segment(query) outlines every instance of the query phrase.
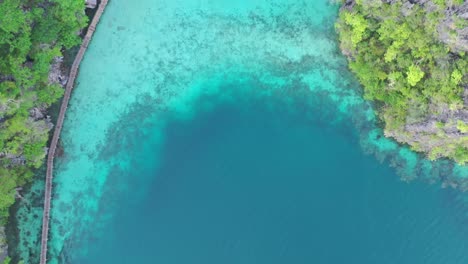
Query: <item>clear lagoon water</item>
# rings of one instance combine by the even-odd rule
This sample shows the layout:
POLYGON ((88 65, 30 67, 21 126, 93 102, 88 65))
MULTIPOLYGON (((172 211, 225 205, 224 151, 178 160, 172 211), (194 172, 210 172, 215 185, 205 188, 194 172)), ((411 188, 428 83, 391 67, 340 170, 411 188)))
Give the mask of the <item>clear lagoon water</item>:
MULTIPOLYGON (((228 263, 353 263, 366 264, 405 263, 449 264, 468 263, 468 196, 456 189, 444 188, 440 185, 465 185, 468 169, 446 161, 431 162, 384 137, 370 104, 362 99, 360 87, 347 69, 346 61, 340 54, 333 27, 339 7, 324 0, 248 0, 238 1, 216 0, 147 0, 133 1, 111 0, 83 61, 61 138, 65 154, 56 161, 50 240, 50 263, 160 263, 164 264, 199 263, 209 264, 228 263)), ((40 203, 23 203, 18 212, 19 242, 14 254, 29 263, 37 263, 42 208, 40 203)), ((28 201, 41 200, 43 181, 37 180, 27 195, 28 201)))

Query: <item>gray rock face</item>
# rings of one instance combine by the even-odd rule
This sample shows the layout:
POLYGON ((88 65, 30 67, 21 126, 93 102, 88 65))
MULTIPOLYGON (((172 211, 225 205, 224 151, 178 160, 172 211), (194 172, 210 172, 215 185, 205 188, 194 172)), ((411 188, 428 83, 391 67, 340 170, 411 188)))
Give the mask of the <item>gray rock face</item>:
MULTIPOLYGON (((468 1, 464 1, 464 3, 460 5, 454 5, 446 8, 445 13, 445 18, 442 19, 437 29, 440 41, 448 45, 453 51, 468 51, 468 1)), ((414 5, 419 5, 425 8, 429 12, 431 12, 437 8, 436 4, 429 0, 361 0, 365 2, 370 2, 381 1, 389 4, 402 3, 401 13, 406 16, 410 14, 411 10, 414 5)), ((346 0, 343 7, 349 10, 354 6, 355 2, 354 0, 346 0)))
POLYGON ((30 110, 30 116, 35 120, 37 120, 44 119, 45 115, 44 112, 45 114, 46 109, 37 107, 35 107, 30 110))
POLYGON ((450 47, 456 51, 468 51, 468 3, 466 0, 462 5, 449 8, 446 9, 445 16, 446 16, 441 22, 438 27, 439 39, 450 47))
POLYGON ((55 83, 57 83, 61 85, 61 86, 65 86, 68 80, 68 79, 67 75, 62 72, 62 69, 63 57, 55 57, 53 61, 50 69, 48 79, 50 84, 55 83))
POLYGON ((392 130, 386 130, 384 135, 394 138, 399 142, 408 143, 412 145, 417 145, 420 151, 429 152, 435 148, 440 147, 445 147, 452 145, 457 145, 468 136, 468 134, 461 132, 457 127, 457 122, 462 121, 468 124, 468 110, 465 105, 464 109, 450 110, 449 106, 431 105, 429 110, 430 114, 426 116, 421 120, 415 122, 411 120, 407 120, 406 124, 403 128, 392 130))
POLYGON ((6 237, 5 233, 4 228, 3 226, 0 226, 0 263, 3 263, 4 259, 7 257, 8 253, 8 247, 6 241, 6 237))

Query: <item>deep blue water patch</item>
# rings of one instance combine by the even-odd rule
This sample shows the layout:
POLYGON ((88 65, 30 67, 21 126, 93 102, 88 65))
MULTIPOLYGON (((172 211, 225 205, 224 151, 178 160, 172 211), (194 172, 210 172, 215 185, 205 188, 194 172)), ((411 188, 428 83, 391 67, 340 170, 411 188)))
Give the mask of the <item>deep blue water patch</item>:
MULTIPOLYGON (((146 157, 144 162, 159 164, 150 169, 123 176, 133 187, 123 191, 116 197, 118 205, 111 220, 99 232, 99 237, 85 255, 75 256, 72 247, 67 250, 73 257, 71 263, 162 263, 168 264, 189 263, 270 263, 401 263, 455 264, 468 262, 468 229, 460 219, 466 219, 466 204, 455 201, 460 198, 459 192, 417 182, 406 184, 395 177, 393 170, 376 162, 374 158, 363 155, 357 142, 349 139, 358 135, 334 125, 325 124, 318 118, 308 118, 303 111, 292 110, 281 100, 245 99, 246 94, 238 94, 238 100, 217 100, 216 96, 200 98, 197 105, 210 101, 211 107, 200 107, 190 119, 169 118, 164 129, 164 144, 157 143, 154 148, 132 146, 149 151, 137 154, 146 157), (133 179, 142 177, 148 181, 136 183, 133 179)), ((149 133, 135 141, 143 145, 151 141, 149 133)), ((136 157, 130 167, 135 168, 143 162, 136 157)), ((159 126, 153 129, 159 134, 159 126)))

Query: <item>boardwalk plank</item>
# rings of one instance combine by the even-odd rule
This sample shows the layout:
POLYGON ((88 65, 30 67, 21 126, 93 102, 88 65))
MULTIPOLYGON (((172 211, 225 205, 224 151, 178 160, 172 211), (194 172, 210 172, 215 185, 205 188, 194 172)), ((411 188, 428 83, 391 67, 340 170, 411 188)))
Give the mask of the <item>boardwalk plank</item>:
POLYGON ((46 264, 47 260, 48 241, 49 225, 51 202, 53 174, 53 163, 56 149, 60 135, 65 115, 78 71, 79 66, 91 39, 97 25, 107 5, 108 0, 102 0, 90 25, 71 68, 70 73, 69 80, 66 86, 64 95, 56 125, 50 146, 47 159, 46 181, 45 185, 44 206, 44 210, 42 227, 41 246, 40 264, 46 264))

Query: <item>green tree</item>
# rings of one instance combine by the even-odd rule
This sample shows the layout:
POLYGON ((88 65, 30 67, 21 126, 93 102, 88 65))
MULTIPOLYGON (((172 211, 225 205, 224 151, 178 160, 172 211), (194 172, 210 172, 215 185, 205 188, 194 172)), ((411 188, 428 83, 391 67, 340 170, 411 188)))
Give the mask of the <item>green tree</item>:
POLYGON ((351 26, 352 30, 351 41, 355 47, 358 43, 362 41, 365 32, 368 27, 368 25, 367 21, 362 15, 353 13, 344 13, 344 21, 350 26, 351 26))
POLYGON ((85 6, 84 1, 55 0, 0 0, 0 148, 0 152, 4 154, 0 156, 0 222, 5 220, 8 213, 8 208, 14 201, 15 188, 27 182, 31 177, 31 171, 41 165, 45 157, 45 148, 48 138, 49 128, 44 120, 35 120, 30 116, 32 109, 45 108, 58 101, 65 91, 57 84, 50 84, 48 78, 51 63, 54 58, 61 55, 61 50, 80 44, 79 31, 86 26, 88 20, 84 12, 85 6))
POLYGON ((415 86, 424 76, 424 72, 417 66, 415 65, 411 65, 408 70, 407 74, 407 78, 408 82, 411 86, 415 86))
MULTIPOLYGON (((450 14, 448 8, 461 2, 440 0, 432 1, 439 7, 433 8, 416 3, 409 9, 400 1, 387 1, 359 0, 351 7, 342 8, 338 21, 335 27, 339 34, 342 51, 347 55, 350 68, 363 86, 366 99, 377 101, 378 113, 384 124, 386 134, 400 135, 399 139, 408 144, 415 150, 424 150, 430 158, 448 157, 460 162, 466 160, 466 148, 468 142, 452 137, 442 128, 429 139, 420 141, 411 140, 418 137, 407 129, 407 124, 426 119, 428 114, 437 115, 432 109, 445 109, 455 111, 465 108, 462 98, 464 87, 468 86, 468 58, 464 52, 455 52, 439 41, 438 25, 450 14)), ((458 124, 459 131, 465 131, 464 125, 458 124)), ((455 23, 461 26, 459 18, 455 23)))

